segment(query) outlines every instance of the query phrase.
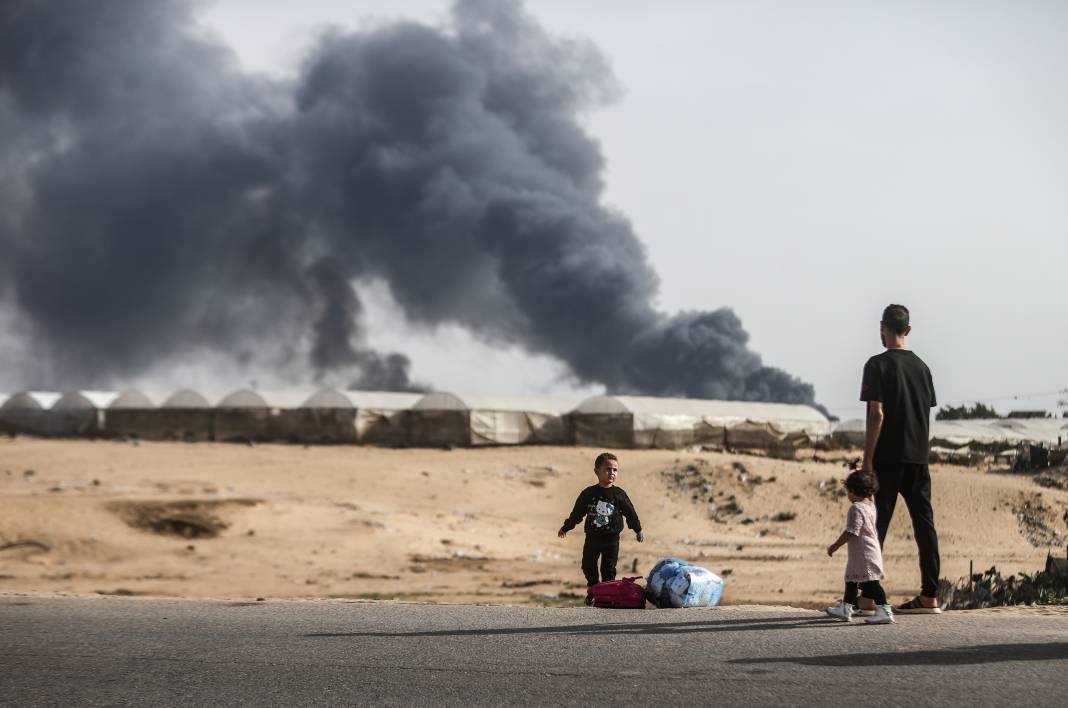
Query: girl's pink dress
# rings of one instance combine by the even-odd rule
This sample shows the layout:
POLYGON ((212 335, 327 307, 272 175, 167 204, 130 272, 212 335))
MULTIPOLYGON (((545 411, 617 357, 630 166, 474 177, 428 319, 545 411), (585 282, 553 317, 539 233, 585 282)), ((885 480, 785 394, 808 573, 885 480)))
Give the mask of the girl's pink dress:
POLYGON ((846 582, 864 582, 884 579, 883 561, 876 528, 876 509, 874 504, 862 500, 852 504, 847 516, 845 531, 853 535, 847 543, 848 555, 845 577, 846 582))

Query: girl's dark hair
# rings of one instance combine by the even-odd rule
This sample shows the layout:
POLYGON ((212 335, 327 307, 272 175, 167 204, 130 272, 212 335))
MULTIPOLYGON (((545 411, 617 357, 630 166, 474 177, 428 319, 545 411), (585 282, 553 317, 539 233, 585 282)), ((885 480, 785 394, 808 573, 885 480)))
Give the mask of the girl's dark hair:
POLYGON ((872 472, 857 470, 849 474, 843 483, 846 489, 855 495, 861 497, 866 497, 873 496, 879 489, 878 480, 872 472))

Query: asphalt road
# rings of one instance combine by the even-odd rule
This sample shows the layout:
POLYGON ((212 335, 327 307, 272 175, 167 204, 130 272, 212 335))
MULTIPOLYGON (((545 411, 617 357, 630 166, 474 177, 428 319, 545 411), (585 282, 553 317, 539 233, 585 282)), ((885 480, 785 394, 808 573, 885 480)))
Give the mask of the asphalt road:
POLYGON ((566 705, 657 704, 664 705, 921 705, 952 704, 1052 706, 1068 704, 1068 615, 946 613, 937 617, 900 617, 896 626, 838 625, 813 611, 759 607, 644 611, 312 601, 229 602, 109 597, 85 598, 2 595, 0 599, 0 705, 9 706, 429 705, 512 704, 566 705))

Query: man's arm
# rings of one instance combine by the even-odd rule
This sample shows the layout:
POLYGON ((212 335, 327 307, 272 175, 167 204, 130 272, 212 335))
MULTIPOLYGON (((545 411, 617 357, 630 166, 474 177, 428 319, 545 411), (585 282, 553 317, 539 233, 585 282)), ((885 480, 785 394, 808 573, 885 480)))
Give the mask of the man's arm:
POLYGON ((868 402, 866 424, 865 446, 862 470, 871 471, 876 447, 884 421, 883 401, 872 400, 868 402))

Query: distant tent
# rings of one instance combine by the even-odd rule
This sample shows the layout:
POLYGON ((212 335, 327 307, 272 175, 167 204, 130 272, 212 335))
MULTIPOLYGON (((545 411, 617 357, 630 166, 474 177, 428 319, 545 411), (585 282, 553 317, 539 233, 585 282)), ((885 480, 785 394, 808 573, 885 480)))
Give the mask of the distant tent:
POLYGON ((410 415, 411 439, 413 446, 459 445, 464 446, 525 444, 567 444, 570 436, 566 413, 575 405, 576 399, 545 396, 514 397, 481 395, 459 395, 443 392, 435 392, 426 395, 416 404, 410 415))
POLYGON ((833 429, 832 438, 837 444, 858 447, 862 447, 865 445, 866 423, 864 419, 851 419, 835 424, 833 429))
POLYGON ((541 396, 509 396, 467 395, 462 398, 470 411, 471 445, 530 444, 561 445, 570 444, 571 433, 568 414, 578 403, 580 399, 573 397, 541 396))
POLYGON ((71 391, 63 394, 49 410, 48 421, 51 434, 66 437, 91 437, 104 433, 104 424, 103 411, 117 398, 118 394, 104 391, 71 391))
POLYGON ((218 402, 213 412, 212 424, 213 438, 218 441, 263 441, 271 439, 271 408, 263 397, 255 391, 243 389, 231 393, 218 402))
POLYGON ((160 407, 170 409, 210 409, 211 405, 205 397, 198 393, 189 389, 181 389, 163 401, 160 407))
POLYGON ((120 393, 111 403, 104 412, 104 430, 109 437, 121 437, 155 439, 166 436, 159 434, 160 420, 163 416, 158 410, 156 405, 149 396, 137 390, 127 390, 120 393))
POLYGON ((1054 418, 1030 418, 1026 419, 999 419, 931 420, 930 437, 935 444, 956 448, 975 444, 988 445, 1014 445, 1022 443, 1039 444, 1054 446, 1068 438, 1068 420, 1054 418))
POLYGON ((305 443, 356 443, 355 418, 355 411, 350 401, 338 391, 327 389, 318 392, 307 398, 295 407, 285 406, 280 408, 273 419, 272 438, 280 440, 305 443))
POLYGON ((50 435, 52 430, 51 419, 48 409, 60 398, 60 394, 55 392, 31 391, 22 391, 9 396, 0 407, 0 432, 9 434, 50 435))
POLYGON ((748 449, 771 449, 801 445, 811 437, 829 435, 831 424, 819 411, 804 405, 752 402, 605 395, 588 398, 571 412, 575 444, 589 446, 627 448, 675 448, 693 445, 714 445, 748 449))
POLYGON ((150 398, 140 391, 126 391, 114 400, 105 413, 105 427, 109 435, 154 440, 172 440, 203 441, 212 439, 212 411, 209 402, 200 394, 185 388, 166 398, 158 408, 150 398))
POLYGON ((424 395, 415 393, 347 390, 341 393, 353 406, 355 413, 354 422, 356 438, 360 443, 393 447, 411 444, 411 432, 410 425, 411 411, 424 395))
POLYGON ((416 403, 409 415, 410 435, 410 444, 419 447, 466 446, 470 441, 470 414, 465 404, 455 395, 442 392, 434 392, 425 395, 416 403))

